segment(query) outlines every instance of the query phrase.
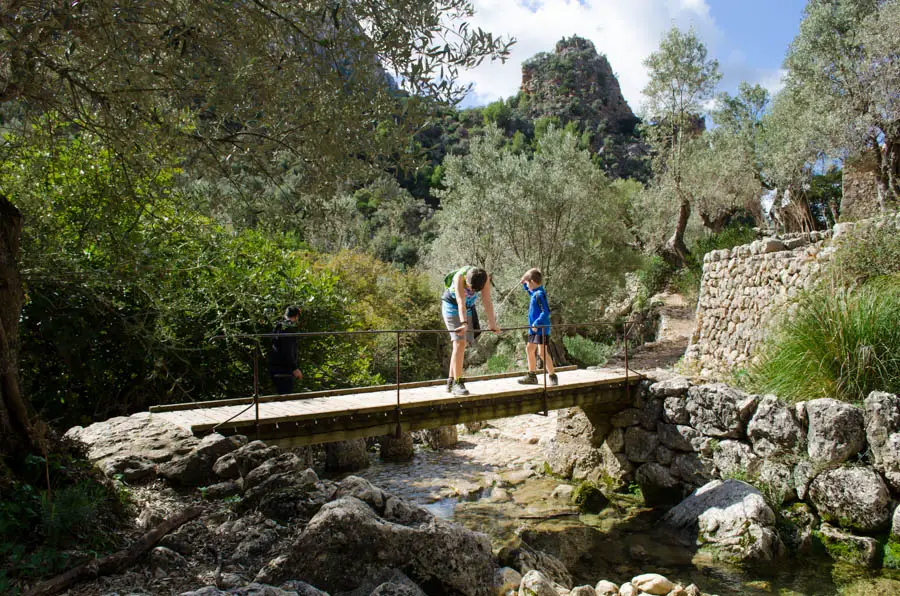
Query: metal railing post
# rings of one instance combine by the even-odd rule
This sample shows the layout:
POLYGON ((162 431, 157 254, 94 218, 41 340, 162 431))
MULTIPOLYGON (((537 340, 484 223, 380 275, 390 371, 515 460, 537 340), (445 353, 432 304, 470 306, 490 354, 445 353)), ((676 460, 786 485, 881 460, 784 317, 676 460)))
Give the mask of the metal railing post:
POLYGON ((627 320, 626 321, 624 331, 624 350, 625 372, 626 393, 626 397, 629 403, 631 403, 629 375, 628 348, 628 337, 630 330, 627 320))
POLYGON ((254 389, 255 423, 255 430, 256 438, 258 441, 260 437, 259 418, 259 360, 257 352, 254 350, 253 357, 253 361, 254 381, 253 379, 254 389))
POLYGON ((395 435, 398 440, 401 435, 401 392, 400 365, 400 334, 399 330, 396 334, 396 357, 395 368, 397 392, 396 421, 396 428, 395 435))

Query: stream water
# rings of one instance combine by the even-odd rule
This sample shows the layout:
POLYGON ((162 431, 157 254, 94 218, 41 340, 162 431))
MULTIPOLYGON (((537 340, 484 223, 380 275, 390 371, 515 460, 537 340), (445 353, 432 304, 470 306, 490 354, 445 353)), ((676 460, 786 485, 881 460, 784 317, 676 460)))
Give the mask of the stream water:
POLYGON ((460 442, 452 449, 434 451, 418 447, 413 462, 389 463, 373 460, 371 467, 357 474, 392 493, 422 505, 436 515, 490 535, 495 552, 505 545, 515 545, 521 540, 564 561, 577 585, 594 585, 603 578, 620 584, 641 573, 656 572, 685 585, 695 583, 703 592, 722 595, 769 594, 804 596, 839 594, 900 594, 900 571, 868 571, 832 562, 826 555, 808 556, 782 564, 746 569, 721 563, 676 543, 658 527, 660 513, 645 508, 635 495, 619 495, 599 514, 583 515, 564 501, 552 498, 553 490, 564 482, 541 473, 556 419, 551 417, 527 416, 492 422, 490 427, 475 433, 460 433, 460 442))

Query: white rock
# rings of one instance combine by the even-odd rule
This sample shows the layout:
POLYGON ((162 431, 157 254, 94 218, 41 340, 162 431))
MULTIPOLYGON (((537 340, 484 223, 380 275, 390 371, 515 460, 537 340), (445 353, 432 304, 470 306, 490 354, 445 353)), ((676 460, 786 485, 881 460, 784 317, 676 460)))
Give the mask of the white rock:
POLYGON ((595 587, 595 591, 598 596, 617 596, 619 593, 619 586, 614 583, 607 580, 600 580, 595 587))
POLYGON ((633 586, 646 593, 659 596, 668 594, 676 585, 661 574, 647 573, 632 578, 631 582, 633 586))

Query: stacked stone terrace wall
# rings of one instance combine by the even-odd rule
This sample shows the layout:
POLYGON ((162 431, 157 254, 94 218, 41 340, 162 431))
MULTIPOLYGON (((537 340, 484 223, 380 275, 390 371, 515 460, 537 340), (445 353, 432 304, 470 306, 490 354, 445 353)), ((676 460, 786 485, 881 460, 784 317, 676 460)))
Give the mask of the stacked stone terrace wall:
POLYGON ((789 235, 779 238, 768 238, 735 248, 709 252, 705 257, 696 317, 696 327, 685 355, 685 363, 706 378, 726 378, 734 371, 747 366, 755 351, 771 328, 771 324, 788 313, 790 300, 817 280, 823 265, 830 257, 831 250, 828 246, 831 231, 789 235))

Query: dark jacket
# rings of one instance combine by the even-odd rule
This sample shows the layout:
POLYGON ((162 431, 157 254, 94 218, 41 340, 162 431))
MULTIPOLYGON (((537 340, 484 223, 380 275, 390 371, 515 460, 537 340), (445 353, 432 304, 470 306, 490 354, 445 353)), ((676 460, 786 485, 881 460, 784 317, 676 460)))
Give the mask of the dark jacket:
MULTIPOLYGON (((289 374, 298 368, 298 337, 290 335, 272 338, 272 343, 268 358, 268 367, 271 374, 289 374)), ((289 320, 283 320, 276 323, 273 333, 278 334, 284 334, 295 333, 297 330, 296 326, 289 320)))

